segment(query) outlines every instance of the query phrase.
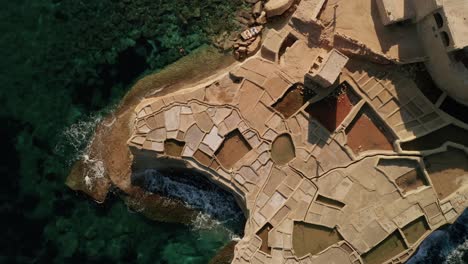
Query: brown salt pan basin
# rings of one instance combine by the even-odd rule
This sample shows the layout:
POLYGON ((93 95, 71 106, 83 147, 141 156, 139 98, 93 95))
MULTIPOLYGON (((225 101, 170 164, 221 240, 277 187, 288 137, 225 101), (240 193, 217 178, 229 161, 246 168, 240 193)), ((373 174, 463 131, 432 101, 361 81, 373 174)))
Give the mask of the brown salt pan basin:
POLYGON ((281 165, 287 164, 290 161, 295 157, 295 149, 291 136, 288 134, 284 134, 280 135, 273 141, 271 151, 271 155, 272 159, 276 164, 281 165))
POLYGON ((364 263, 369 264, 378 264, 382 263, 407 249, 403 239, 397 229, 396 231, 389 236, 383 241, 375 247, 368 252, 362 256, 364 263))
POLYGON ((404 159, 398 158, 400 159, 380 159, 378 165, 384 167, 388 166, 393 167, 404 167, 411 168, 405 174, 401 175, 394 175, 399 177, 394 179, 396 183, 405 194, 406 192, 418 189, 420 187, 429 185, 428 181, 421 169, 418 162, 414 160, 404 159))
POLYGON ((223 167, 227 169, 231 169, 241 158, 249 152, 252 148, 240 132, 236 129, 228 134, 223 142, 217 151, 216 151, 215 155, 223 167))
POLYGON ((331 132, 335 131, 335 130, 347 116, 353 107, 359 100, 358 96, 354 93, 347 83, 342 83, 333 94, 319 101, 308 106, 305 110, 310 116, 318 121, 326 128, 331 132))
POLYGON ((314 92, 306 90, 302 84, 295 84, 290 87, 284 95, 275 103, 272 106, 275 110, 279 112, 286 118, 288 118, 297 112, 308 100, 314 96, 314 92))
POLYGON ((164 146, 165 154, 171 156, 176 157, 180 157, 184 146, 185 146, 185 143, 177 140, 171 139, 169 139, 164 142, 164 146))
POLYGON ((424 217, 423 216, 413 221, 407 225, 403 228, 402 229, 404 235, 409 243, 412 244, 418 241, 426 232, 430 230, 424 217))
POLYGON ((273 227, 271 224, 267 223, 255 234, 261 238, 262 242, 260 249, 262 251, 268 254, 272 253, 271 252, 271 248, 269 247, 268 246, 268 236, 269 232, 273 227))
POLYGON ((396 183, 405 193, 409 191, 415 190, 423 186, 428 185, 428 184, 422 172, 419 168, 417 168, 411 171, 410 171, 396 179, 396 183))
POLYGON ((446 152, 442 152, 425 157, 424 161, 426 165, 426 169, 437 193, 440 199, 444 199, 445 198, 457 190, 461 185, 461 181, 468 181, 468 155, 462 150, 453 148, 449 148, 446 152))
POLYGON ((342 240, 342 238, 336 230, 337 229, 332 229, 322 226, 301 222, 294 222, 293 235, 293 247, 295 254, 299 257, 305 256, 309 253, 314 255, 322 251, 332 245, 342 240))
POLYGON ((356 155, 357 154, 369 150, 393 150, 393 138, 388 131, 385 125, 369 109, 365 106, 346 129, 347 139, 348 139, 347 143, 356 155))

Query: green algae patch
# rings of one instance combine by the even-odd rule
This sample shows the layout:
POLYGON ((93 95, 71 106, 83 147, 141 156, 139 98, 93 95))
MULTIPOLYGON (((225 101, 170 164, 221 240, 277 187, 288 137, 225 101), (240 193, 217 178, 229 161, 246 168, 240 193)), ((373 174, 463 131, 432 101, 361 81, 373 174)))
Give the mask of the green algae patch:
POLYGON ((234 252, 237 241, 232 241, 229 243, 223 248, 210 260, 209 264, 230 264, 232 261, 234 257, 234 252))

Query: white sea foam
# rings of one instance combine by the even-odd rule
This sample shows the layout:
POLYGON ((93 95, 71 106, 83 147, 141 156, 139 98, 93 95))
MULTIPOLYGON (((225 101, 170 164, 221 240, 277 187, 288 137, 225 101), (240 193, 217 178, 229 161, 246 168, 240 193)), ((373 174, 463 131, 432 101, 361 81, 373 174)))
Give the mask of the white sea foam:
POLYGON ((76 122, 70 125, 63 130, 55 148, 55 152, 65 158, 67 163, 71 164, 77 160, 82 159, 84 155, 88 154, 90 145, 91 145, 95 130, 98 124, 101 124, 106 127, 110 127, 114 124, 116 119, 113 112, 117 105, 113 104, 105 108, 88 116, 82 118, 76 122), (108 118, 107 121, 103 118, 106 116, 110 116, 113 118, 108 118))
POLYGON ((89 117, 85 119, 79 121, 69 126, 63 130, 61 137, 58 143, 55 148, 57 154, 64 155, 68 163, 72 163, 81 158, 88 153, 89 146, 94 132, 96 127, 102 120, 102 115, 97 114, 89 117))
POLYGON ((452 251, 448 254, 446 259, 444 262, 444 264, 466 264, 466 259, 464 259, 468 253, 468 238, 465 242, 459 245, 452 251))
MULTIPOLYGON (((147 189, 154 193, 160 193, 183 201, 187 207, 200 211, 191 223, 194 230, 205 230, 218 229, 223 232, 227 232, 233 241, 241 238, 225 226, 243 222, 243 214, 237 206, 234 198, 220 191, 210 190, 204 190, 190 184, 176 181, 169 177, 162 174, 155 170, 147 170, 140 173, 144 179, 144 183, 147 189)), ((105 173, 105 168, 103 162, 96 157, 89 154, 89 149, 96 126, 103 121, 103 112, 79 121, 69 126, 63 131, 61 139, 56 147, 56 152, 64 156, 69 164, 71 164, 80 158, 87 165, 83 176, 87 188, 92 189, 96 179, 104 177, 105 173)), ((113 126, 114 119, 107 124, 102 124, 108 127, 113 126)), ((144 210, 141 206, 135 207, 144 210)))
POLYGON ((91 159, 87 154, 83 154, 83 161, 86 166, 86 168, 84 176, 85 183, 88 189, 92 190, 95 180, 99 179, 104 177, 105 172, 105 168, 103 163, 101 160, 95 159, 91 159))
MULTIPOLYGON (((169 177, 162 174, 156 170, 146 170, 133 176, 138 178, 143 179, 143 183, 146 189, 154 193, 160 193, 183 201, 187 207, 200 211, 197 216, 193 219, 192 228, 199 230, 204 229, 223 228, 232 224, 239 223, 243 218, 243 214, 237 206, 235 199, 231 196, 221 191, 200 189, 193 185, 177 181, 169 177)), ((236 239, 236 235, 232 233, 232 239, 236 239)))
POLYGON ((104 163, 95 155, 92 158, 89 153, 90 147, 93 141, 92 140, 97 125, 103 121, 103 113, 95 114, 85 119, 80 120, 66 128, 62 133, 61 137, 55 149, 56 153, 63 157, 66 163, 70 165, 76 161, 81 159, 86 166, 85 167, 83 174, 84 183, 89 190, 93 189, 96 180, 104 177, 105 171, 104 163))

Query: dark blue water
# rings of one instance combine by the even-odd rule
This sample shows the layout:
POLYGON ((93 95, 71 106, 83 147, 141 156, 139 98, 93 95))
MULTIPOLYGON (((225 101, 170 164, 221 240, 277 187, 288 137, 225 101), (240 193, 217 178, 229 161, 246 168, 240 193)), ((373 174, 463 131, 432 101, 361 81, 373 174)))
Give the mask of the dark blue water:
POLYGON ((407 263, 410 264, 427 264, 432 263, 437 264, 441 263, 452 264, 464 264, 468 263, 468 210, 465 210, 464 212, 457 220, 454 224, 441 229, 434 232, 423 241, 417 252, 407 263))

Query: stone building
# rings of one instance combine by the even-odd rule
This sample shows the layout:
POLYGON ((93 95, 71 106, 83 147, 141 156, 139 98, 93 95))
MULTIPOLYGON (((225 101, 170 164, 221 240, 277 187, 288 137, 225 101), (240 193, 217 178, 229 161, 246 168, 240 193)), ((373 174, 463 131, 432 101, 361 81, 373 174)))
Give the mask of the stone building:
POLYGON ((329 53, 324 56, 322 55, 318 55, 306 76, 320 85, 325 88, 331 86, 337 79, 348 60, 348 57, 347 57, 336 49, 332 49, 329 53))
POLYGON ((427 68, 436 84, 450 96, 462 104, 468 105, 468 1, 462 0, 376 0, 382 23, 390 27, 395 27, 402 23, 417 23, 418 35, 426 55, 425 63, 427 68))

